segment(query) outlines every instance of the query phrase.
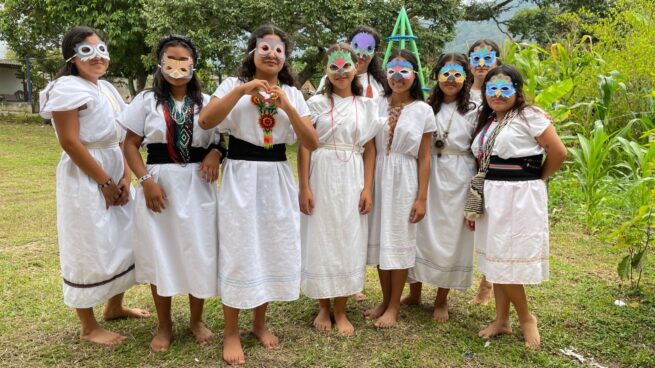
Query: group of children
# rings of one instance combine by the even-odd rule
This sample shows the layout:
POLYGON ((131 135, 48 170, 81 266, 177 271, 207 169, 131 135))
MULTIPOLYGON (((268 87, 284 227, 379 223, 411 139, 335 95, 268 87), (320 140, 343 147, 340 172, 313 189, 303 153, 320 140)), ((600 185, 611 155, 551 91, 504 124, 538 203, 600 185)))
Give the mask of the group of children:
POLYGON ((154 351, 167 351, 172 337, 171 296, 189 294, 190 327, 198 342, 205 345, 214 335, 202 322, 203 299, 219 295, 224 313, 223 358, 232 365, 245 363, 237 319, 241 309, 253 309, 252 332, 267 349, 279 345, 279 339, 265 325, 268 302, 297 300, 301 292, 320 303, 314 327, 321 332, 335 327, 343 336, 355 333, 345 310, 349 297, 363 291, 367 264, 377 266, 383 299, 378 306, 364 313, 379 329, 396 325, 401 304, 420 303, 422 282, 438 286, 433 318, 448 321, 447 295, 450 289, 468 289, 472 282, 474 245, 480 270, 493 285, 496 299, 496 321, 479 333, 482 338, 510 332, 509 307, 515 305, 527 347, 540 346, 536 320, 529 311, 523 286, 548 279, 547 179, 561 166, 566 152, 546 113, 524 101, 521 75, 512 66, 500 66, 499 48, 489 39, 474 43, 468 55, 453 53, 441 55, 433 71, 437 83, 424 103, 415 55, 404 50, 393 51, 383 71, 376 53, 381 39, 375 30, 361 26, 343 43, 328 47, 324 64, 326 74, 316 95, 306 101, 298 89, 288 59, 293 48, 286 33, 269 24, 252 31, 247 43, 247 52, 235 77, 224 80, 211 97, 203 94, 194 71, 199 55, 191 39, 172 35, 159 40, 155 53, 158 64, 151 88, 139 93, 127 107, 111 84, 99 79, 107 70, 109 55, 105 41, 92 28, 75 27, 65 35, 61 48, 67 64, 41 94, 41 115, 51 118, 64 153, 57 170, 57 219, 65 304, 76 309, 82 325, 80 338, 102 344, 113 345, 125 337, 101 328, 95 320, 92 307, 106 300, 105 318, 148 316, 147 311, 123 307, 122 295, 134 282, 150 284, 160 325, 150 345, 154 351), (298 187, 286 157, 286 145, 298 142, 298 187), (472 192, 485 197, 479 217, 464 215, 472 192), (486 176, 483 193, 474 191, 471 182, 476 173, 486 176), (132 171, 138 179, 133 204, 130 181, 132 171), (403 298, 401 294, 408 280, 411 292, 403 298), (147 149, 146 163, 138 150, 147 149), (215 184, 221 169, 220 190, 215 184))

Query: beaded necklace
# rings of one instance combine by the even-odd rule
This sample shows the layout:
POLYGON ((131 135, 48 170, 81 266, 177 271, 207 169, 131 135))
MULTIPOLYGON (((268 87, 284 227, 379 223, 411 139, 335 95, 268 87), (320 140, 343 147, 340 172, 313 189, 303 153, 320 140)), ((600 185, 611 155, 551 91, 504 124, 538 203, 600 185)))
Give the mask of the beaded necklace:
MULTIPOLYGON (((277 106, 274 99, 269 96, 265 98, 259 93, 252 96, 251 99, 252 104, 256 106, 259 112, 258 124, 263 131, 263 147, 266 149, 271 149, 274 145, 272 132, 276 124, 275 116, 277 113, 277 106)), ((277 85, 280 85, 278 80, 277 85)))
POLYGON ((162 106, 167 127, 167 146, 169 154, 174 161, 180 163, 188 163, 190 160, 190 147, 192 139, 193 129, 193 106, 188 95, 184 97, 182 107, 178 109, 172 95, 169 94, 166 101, 162 106))

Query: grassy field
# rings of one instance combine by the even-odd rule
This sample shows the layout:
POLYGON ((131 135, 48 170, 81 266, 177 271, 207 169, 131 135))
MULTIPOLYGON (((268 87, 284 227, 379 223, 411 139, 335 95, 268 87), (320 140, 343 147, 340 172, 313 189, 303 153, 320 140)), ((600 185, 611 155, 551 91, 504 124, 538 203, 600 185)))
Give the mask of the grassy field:
MULTIPOLYGON (((357 330, 355 337, 343 338, 334 333, 317 333, 310 327, 317 305, 306 297, 291 303, 274 303, 270 309, 270 326, 281 338, 281 348, 270 351, 260 347, 256 339, 244 332, 247 366, 262 367, 579 367, 574 359, 563 354, 560 349, 570 348, 606 367, 655 367, 655 306, 653 265, 644 277, 643 295, 630 297, 617 278, 615 269, 620 253, 608 245, 585 233, 570 208, 575 194, 562 187, 562 179, 551 182, 551 281, 528 289, 531 305, 540 322, 542 350, 534 352, 524 349, 516 319, 513 315, 516 335, 493 339, 489 345, 477 337, 477 332, 494 318, 493 303, 485 307, 468 305, 471 293, 452 293, 451 318, 447 324, 438 324, 431 319, 431 303, 437 290, 427 287, 422 305, 403 309, 399 326, 381 332, 362 317, 362 312, 381 299, 374 270, 369 270, 366 289, 368 300, 349 304, 349 315, 357 330), (627 306, 622 308, 614 305, 616 299, 626 300, 627 306)), ((55 223, 55 171, 60 152, 51 127, 22 122, 0 122, 0 305, 0 365, 7 367, 130 367, 134 366, 153 367, 222 366, 221 352, 223 319, 220 303, 216 298, 206 302, 206 322, 218 336, 208 348, 196 345, 189 329, 187 299, 182 296, 174 298, 175 337, 170 352, 154 355, 148 345, 156 325, 156 318, 102 323, 107 327, 128 336, 128 341, 116 347, 104 349, 78 340, 78 322, 74 312, 63 305, 55 223)), ((128 304, 154 310, 148 286, 140 285, 129 291, 126 298, 128 304)), ((244 331, 250 323, 250 313, 244 313, 241 323, 244 331)))

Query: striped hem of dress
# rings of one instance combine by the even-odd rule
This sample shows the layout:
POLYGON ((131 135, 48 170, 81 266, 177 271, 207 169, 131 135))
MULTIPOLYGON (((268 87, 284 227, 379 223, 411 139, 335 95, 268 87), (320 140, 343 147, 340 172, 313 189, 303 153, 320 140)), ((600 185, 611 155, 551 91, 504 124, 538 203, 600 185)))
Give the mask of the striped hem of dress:
POLYGON ((516 264, 527 264, 545 262, 549 261, 549 257, 544 257, 538 256, 540 257, 526 258, 511 258, 505 259, 507 258, 490 257, 480 250, 476 250, 477 254, 483 257, 488 261, 497 263, 516 264))

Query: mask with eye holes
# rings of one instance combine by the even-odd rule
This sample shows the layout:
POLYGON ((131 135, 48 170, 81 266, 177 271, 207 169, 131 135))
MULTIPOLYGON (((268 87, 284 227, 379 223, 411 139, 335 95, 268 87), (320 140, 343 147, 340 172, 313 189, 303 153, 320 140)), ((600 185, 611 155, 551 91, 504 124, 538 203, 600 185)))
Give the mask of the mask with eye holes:
POLYGON ((483 45, 475 48, 469 55, 470 63, 472 67, 491 67, 495 63, 496 59, 496 51, 492 50, 490 46, 483 45))
POLYGON ((342 76, 354 70, 355 69, 355 65, 349 52, 341 51, 336 51, 329 54, 328 59, 328 73, 336 75, 342 76))
POLYGON ((273 51, 278 61, 284 62, 286 58, 285 51, 285 45, 283 42, 270 39, 257 38, 256 44, 256 48, 250 52, 256 52, 259 56, 263 58, 267 58, 273 51))
POLYGON ((463 83, 466 78, 466 74, 462 66, 458 64, 447 64, 439 70, 438 79, 439 82, 463 83))
POLYGON ((393 60, 387 63, 387 78, 397 81, 404 79, 411 79, 415 72, 413 66, 409 61, 401 60, 393 60))
POLYGON ((75 47, 75 54, 66 60, 67 63, 77 56, 80 60, 85 62, 93 59, 97 57, 107 60, 110 60, 109 53, 107 46, 104 41, 98 41, 96 45, 86 42, 78 43, 75 47))
POLYGON ((501 97, 507 99, 512 97, 516 92, 514 85, 510 77, 506 75, 502 74, 497 74, 490 78, 486 85, 486 90, 485 92, 488 97, 501 97))
POLYGON ((364 58, 372 56, 375 52, 376 44, 374 36, 366 32, 360 32, 354 36, 351 42, 351 47, 359 59, 360 58, 364 58))
POLYGON ((194 71, 193 61, 190 57, 185 60, 177 60, 170 57, 165 53, 162 55, 162 59, 160 63, 160 67, 163 74, 171 78, 176 79, 191 79, 194 71))

